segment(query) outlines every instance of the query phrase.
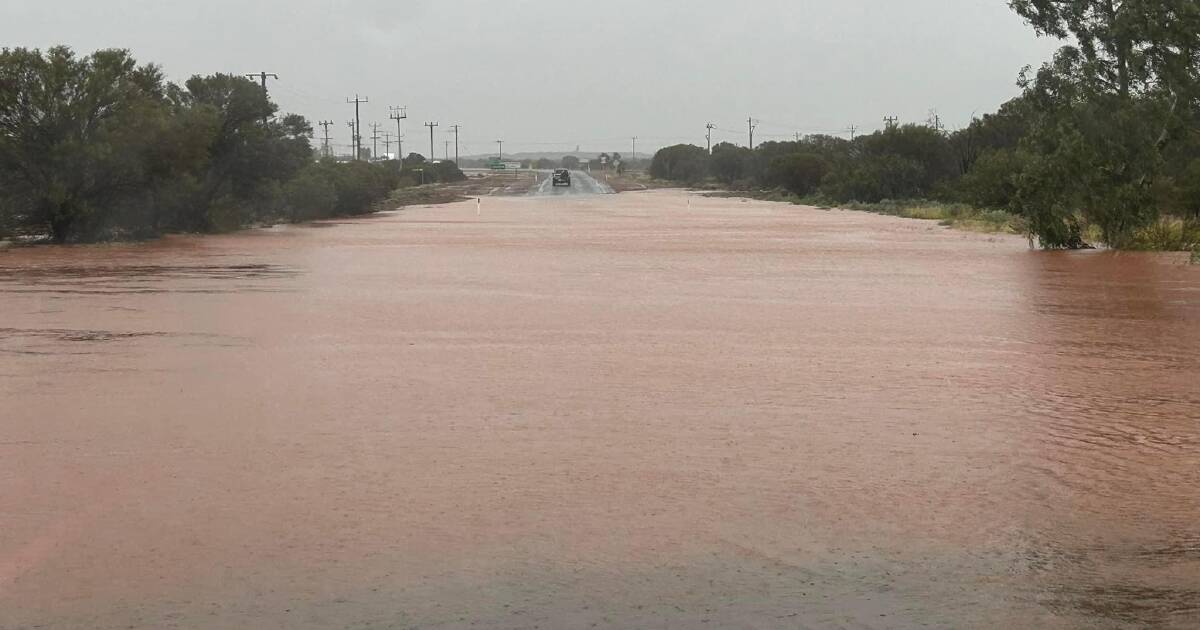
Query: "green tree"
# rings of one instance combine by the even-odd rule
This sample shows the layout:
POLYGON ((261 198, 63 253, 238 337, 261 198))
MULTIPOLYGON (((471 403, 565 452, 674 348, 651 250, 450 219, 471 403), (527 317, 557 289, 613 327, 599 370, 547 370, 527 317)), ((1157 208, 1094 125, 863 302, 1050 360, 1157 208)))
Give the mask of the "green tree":
POLYGON ((701 181, 708 176, 708 152, 703 148, 692 145, 675 145, 658 150, 653 158, 649 170, 651 176, 660 179, 693 184, 701 181))
POLYGON ((1023 73, 1022 84, 1032 109, 1031 133, 1025 138, 1024 148, 1041 159, 1033 160, 1023 176, 1017 201, 1029 218, 1032 229, 1046 247, 1081 247, 1078 225, 1085 220, 1099 226, 1103 241, 1117 248, 1129 242, 1135 230, 1152 222, 1158 213, 1152 189, 1167 170, 1165 155, 1170 146, 1195 133, 1200 61, 1200 4, 1188 0, 1014 0, 1009 4, 1040 33, 1075 42, 1060 49, 1054 59, 1032 75, 1023 73))
POLYGON ((794 194, 802 196, 808 195, 816 191, 829 169, 826 161, 817 155, 804 153, 794 153, 794 154, 776 157, 770 161, 765 176, 765 183, 769 186, 781 187, 794 194))
POLYGON ((62 46, 43 52, 21 48, 0 50, 0 181, 5 185, 6 206, 25 223, 44 227, 56 242, 89 237, 112 219, 115 212, 130 196, 142 192, 148 179, 147 154, 158 140, 152 129, 139 129, 139 123, 165 115, 166 103, 161 72, 153 65, 139 66, 125 50, 103 50, 81 58, 62 46))
POLYGON ((745 181, 751 173, 754 154, 749 148, 739 147, 730 143, 720 143, 714 146, 709 164, 711 174, 721 183, 731 186, 745 181))

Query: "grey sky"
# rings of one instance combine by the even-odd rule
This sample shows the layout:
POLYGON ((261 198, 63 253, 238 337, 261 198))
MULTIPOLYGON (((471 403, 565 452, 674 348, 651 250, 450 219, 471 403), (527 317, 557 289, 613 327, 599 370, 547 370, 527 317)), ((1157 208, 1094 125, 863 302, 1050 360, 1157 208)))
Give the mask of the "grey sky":
POLYGON ((746 143, 745 119, 751 115, 763 120, 755 139, 789 138, 793 132, 841 132, 852 123, 867 131, 879 127, 883 116, 894 113, 904 121, 921 121, 936 107, 951 128, 966 123, 973 111, 988 112, 1018 92, 1014 83, 1021 66, 1045 61, 1058 43, 1039 38, 1000 0, 612 0, 593 2, 513 0, 201 0, 7 0, 0 5, 0 45, 42 47, 63 43, 85 53, 100 47, 129 47, 140 60, 157 62, 177 82, 197 73, 269 71, 281 75, 269 88, 284 110, 335 121, 334 143, 347 144, 353 107, 343 102, 357 93, 371 99, 363 110, 363 123, 387 123, 387 105, 408 105, 406 150, 429 151, 425 121, 438 121, 438 153, 448 125, 461 123, 464 154, 495 151, 494 139, 505 138, 505 151, 630 150, 632 135, 640 136, 639 151, 683 141, 703 144, 705 122, 718 124, 715 139, 746 143))

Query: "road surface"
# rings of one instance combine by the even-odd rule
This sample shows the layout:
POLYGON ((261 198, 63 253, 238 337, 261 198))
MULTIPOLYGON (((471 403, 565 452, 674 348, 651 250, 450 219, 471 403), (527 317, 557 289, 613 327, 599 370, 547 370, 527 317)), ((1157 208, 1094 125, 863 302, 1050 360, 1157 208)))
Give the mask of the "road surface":
POLYGON ((1200 628, 1200 273, 1171 259, 1137 253, 1031 253, 1022 239, 948 231, 931 222, 662 191, 603 196, 577 174, 581 188, 552 197, 499 197, 349 220, 135 244, 0 250, 0 629, 198 628, 1200 628))
POLYGON ((584 195, 613 194, 613 190, 610 186, 581 170, 571 170, 572 185, 568 187, 562 186, 554 186, 551 175, 552 171, 539 171, 539 175, 544 177, 534 189, 531 194, 540 196, 559 195, 557 196, 584 195))

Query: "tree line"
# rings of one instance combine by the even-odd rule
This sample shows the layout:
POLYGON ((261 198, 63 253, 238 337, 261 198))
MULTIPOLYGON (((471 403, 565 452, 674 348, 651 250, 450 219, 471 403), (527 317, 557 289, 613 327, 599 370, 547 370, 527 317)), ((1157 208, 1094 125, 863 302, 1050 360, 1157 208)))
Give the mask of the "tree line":
POLYGON ((220 232, 257 224, 359 214, 372 211, 396 187, 465 177, 453 163, 428 164, 416 153, 398 163, 339 162, 318 159, 311 144, 312 125, 299 114, 282 115, 262 87, 245 78, 224 74, 192 77, 182 85, 169 83, 158 66, 137 63, 126 50, 102 50, 81 58, 64 46, 43 51, 20 48, 0 50, 0 235, 45 236, 58 243, 150 237, 169 232, 220 232))
POLYGON ((1167 217, 1176 217, 1187 236, 1179 246, 1200 246, 1200 3, 1190 0, 1011 0, 1010 5, 1038 34, 1073 40, 1041 67, 1020 72, 1021 95, 964 128, 950 133, 924 125, 895 126, 850 140, 828 136, 811 136, 796 142, 767 142, 752 150, 726 143, 715 146, 711 153, 694 145, 676 145, 657 152, 649 171, 657 178, 692 184, 712 178, 731 188, 777 188, 801 196, 815 196, 833 203, 927 199, 1006 211, 1022 218, 1027 229, 1045 248, 1081 248, 1094 240, 1115 248, 1134 246, 1138 234, 1167 217))

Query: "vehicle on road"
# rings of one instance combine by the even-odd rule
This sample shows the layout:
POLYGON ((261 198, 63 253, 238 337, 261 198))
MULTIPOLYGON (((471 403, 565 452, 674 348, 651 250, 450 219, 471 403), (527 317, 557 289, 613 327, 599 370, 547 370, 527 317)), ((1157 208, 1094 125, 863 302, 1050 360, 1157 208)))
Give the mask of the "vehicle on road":
POLYGON ((552 179, 552 185, 556 187, 561 185, 569 187, 572 185, 570 172, 566 169, 557 169, 553 172, 552 179))

